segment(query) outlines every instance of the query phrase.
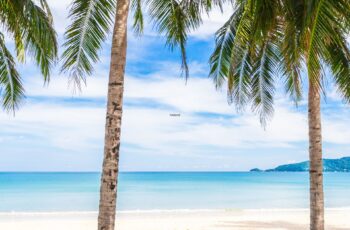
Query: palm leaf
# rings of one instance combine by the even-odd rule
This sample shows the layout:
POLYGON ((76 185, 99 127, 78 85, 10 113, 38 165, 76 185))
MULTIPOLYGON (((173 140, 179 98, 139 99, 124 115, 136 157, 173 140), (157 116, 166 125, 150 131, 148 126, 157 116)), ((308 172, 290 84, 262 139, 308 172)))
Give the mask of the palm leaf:
POLYGON ((307 51, 306 55, 308 75, 313 84, 317 84, 320 89, 322 89, 322 83, 324 76, 322 65, 325 62, 329 61, 329 45, 331 42, 333 47, 343 47, 344 38, 338 35, 344 34, 348 31, 346 27, 350 20, 348 17, 350 14, 349 1, 345 0, 314 0, 307 2, 308 12, 312 12, 307 16, 307 25, 309 29, 304 38, 306 42, 307 51), (316 10, 311 11, 312 9, 316 10))
MULTIPOLYGON (((0 0, 0 23, 7 35, 13 38, 18 61, 24 62, 26 56, 33 58, 33 60, 39 67, 46 83, 49 79, 50 75, 50 71, 57 58, 57 47, 56 34, 52 26, 52 22, 51 13, 45 0, 41 0, 39 3, 29 0, 0 0)), ((3 35, 0 33, 0 77, 1 97, 2 105, 5 110, 14 112, 19 107, 21 100, 24 96, 24 91, 19 74, 16 69, 15 61, 11 53, 6 47, 3 35)))
POLYGON ((0 88, 1 100, 3 108, 8 111, 15 111, 18 107, 21 101, 24 96, 24 91, 21 80, 15 66, 15 62, 9 50, 6 48, 3 34, 0 33, 0 88))
POLYGON ((55 62, 57 58, 57 47, 56 34, 53 28, 52 21, 44 10, 39 6, 35 4, 30 0, 21 0, 23 14, 22 17, 19 17, 21 24, 19 25, 24 25, 22 32, 22 39, 25 49, 38 65, 41 71, 45 81, 49 81, 50 71, 55 62))
POLYGON ((7 0, 0 0, 0 5, 2 6, 0 9, 0 21, 3 27, 7 33, 9 35, 13 35, 15 44, 15 48, 18 60, 23 63, 25 62, 25 49, 24 44, 22 38, 22 33, 21 28, 25 27, 19 23, 18 17, 21 13, 21 10, 19 13, 15 11, 20 7, 15 7, 13 6, 14 2, 7 0))
POLYGON ((252 72, 251 53, 252 29, 251 6, 249 5, 252 1, 242 1, 237 7, 237 9, 231 17, 216 34, 216 47, 210 59, 211 68, 210 77, 212 77, 217 88, 222 87, 223 82, 227 81, 227 95, 229 104, 234 102, 237 109, 241 111, 250 99, 250 79, 252 72))
POLYGON ((300 73, 302 68, 303 52, 302 45, 304 44, 300 41, 301 37, 300 36, 303 24, 303 19, 304 5, 299 1, 289 0, 285 2, 283 12, 286 12, 283 18, 282 27, 282 37, 280 45, 281 54, 280 57, 280 68, 282 76, 284 80, 285 88, 286 93, 288 93, 293 101, 297 104, 302 97, 302 86, 301 75, 300 73))
POLYGON ((24 62, 26 53, 28 53, 39 67, 46 81, 49 81, 50 70, 57 58, 57 47, 56 34, 53 28, 52 22, 51 13, 45 0, 41 0, 41 5, 38 5, 31 0, 1 0, 0 4, 2 5, 0 12, 0 19, 7 33, 14 38, 16 51, 18 59, 22 62, 24 62))
POLYGON ((134 12, 134 19, 133 26, 134 30, 137 35, 141 35, 143 33, 144 27, 144 20, 142 8, 142 4, 141 0, 132 0, 131 4, 131 8, 134 12))
POLYGON ((242 4, 238 9, 237 8, 228 21, 216 32, 216 39, 215 48, 213 53, 210 58, 210 70, 209 77, 213 78, 214 83, 217 89, 221 88, 227 77, 231 66, 231 62, 232 50, 233 49, 237 26, 240 22, 244 8, 242 4))
POLYGON ((152 22, 159 33, 165 34, 166 40, 166 45, 172 50, 178 47, 181 53, 181 60, 182 64, 181 67, 187 80, 189 73, 186 49, 186 45, 189 32, 195 29, 199 26, 202 21, 202 13, 206 7, 199 2, 195 1, 188 1, 166 0, 148 0, 147 5, 148 11, 152 22))
POLYGON ((278 63, 277 48, 273 43, 268 41, 262 45, 262 47, 257 48, 257 52, 256 61, 253 68, 254 73, 252 77, 252 81, 251 85, 252 89, 253 111, 259 114, 261 124, 265 127, 268 119, 272 116, 274 111, 273 106, 273 97, 275 89, 274 84, 274 78, 277 74, 276 73, 278 63))
POLYGON ((104 41, 112 23, 116 1, 110 0, 74 0, 72 4, 69 17, 72 19, 72 24, 67 29, 65 35, 66 41, 63 45, 65 49, 62 55, 63 62, 62 71, 66 72, 70 75, 71 79, 76 86, 80 88, 81 82, 85 82, 86 75, 90 75, 93 70, 93 64, 99 60, 98 53, 104 41))
POLYGON ((332 32, 332 24, 331 24, 327 14, 328 14, 327 1, 321 0, 317 1, 313 0, 308 3, 308 9, 317 9, 312 11, 313 13, 309 16, 307 21, 309 25, 310 30, 306 30, 304 37, 308 44, 304 46, 308 47, 307 48, 306 53, 306 62, 308 75, 311 83, 316 85, 318 89, 322 89, 322 81, 324 74, 323 67, 321 61, 323 57, 323 53, 322 51, 326 50, 325 45, 323 41, 329 32, 332 32))
POLYGON ((346 102, 350 103, 350 50, 346 42, 346 38, 340 33, 336 33, 329 37, 327 44, 327 50, 325 62, 330 66, 337 87, 339 92, 343 97, 346 102), (332 38, 339 36, 339 40, 343 41, 340 46, 333 41, 336 41, 332 38))
POLYGON ((251 95, 251 76, 253 70, 249 44, 243 53, 243 57, 240 57, 237 62, 231 65, 231 69, 228 76, 228 100, 229 104, 234 103, 236 107, 239 111, 243 110, 245 105, 250 101, 251 95))
POLYGON ((40 0, 41 8, 45 11, 50 22, 51 24, 53 21, 53 17, 49 6, 46 0, 40 0))

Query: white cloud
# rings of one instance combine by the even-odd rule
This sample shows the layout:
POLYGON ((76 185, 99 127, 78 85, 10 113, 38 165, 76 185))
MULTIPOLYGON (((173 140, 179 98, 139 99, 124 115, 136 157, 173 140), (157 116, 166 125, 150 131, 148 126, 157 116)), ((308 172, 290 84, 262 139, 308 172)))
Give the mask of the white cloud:
MULTIPOLYGON (((127 76, 125 82, 125 99, 143 99, 154 100, 160 103, 168 105, 175 108, 179 112, 206 112, 217 113, 234 114, 234 108, 227 106, 227 102, 225 96, 225 92, 216 92, 210 79, 202 78, 198 78, 194 77, 189 79, 187 85, 183 79, 173 76, 178 73, 178 65, 171 63, 163 63, 160 71, 151 74, 141 78, 127 76)), ((107 73, 101 72, 94 77, 89 77, 87 81, 87 86, 82 88, 82 90, 76 94, 72 94, 72 88, 68 87, 67 78, 63 76, 57 76, 52 78, 50 84, 44 87, 42 81, 39 77, 27 79, 25 86, 28 96, 55 97, 62 97, 101 98, 106 98, 107 92, 107 73)), ((203 72, 200 65, 195 64, 192 73, 195 75, 203 72)))
POLYGON ((191 37, 192 36, 199 39, 205 39, 212 38, 212 37, 219 28, 223 26, 225 22, 229 19, 233 12, 233 6, 229 3, 228 3, 223 6, 223 11, 222 11, 218 8, 213 9, 209 14, 203 14, 203 24, 196 30, 192 32, 191 33, 191 37))
POLYGON ((32 104, 25 106, 19 111, 17 112, 15 118, 8 114, 2 113, 0 115, 0 122, 4 137, 9 136, 22 136, 22 139, 27 138, 32 138, 46 142, 55 147, 67 150, 82 151, 102 143, 95 143, 102 138, 97 134, 102 134, 104 129, 103 125, 104 109, 99 108, 81 107, 73 107, 57 104, 50 102, 44 102, 36 104, 32 104))
POLYGON ((68 17, 68 8, 72 1, 70 0, 49 0, 48 3, 51 9, 54 19, 54 25, 57 32, 59 36, 62 36, 69 22, 68 17))
POLYGON ((339 111, 335 111, 334 114, 323 118, 323 135, 324 141, 334 144, 341 144, 348 145, 350 142, 350 132, 348 124, 350 123, 350 118, 349 120, 348 112, 344 111, 339 114, 338 115, 339 111))
POLYGON ((89 77, 87 80, 87 85, 82 87, 82 91, 74 90, 73 86, 68 83, 69 81, 67 76, 56 76, 52 77, 49 84, 44 86, 41 78, 37 76, 32 78, 27 78, 25 84, 26 94, 29 96, 54 97, 62 97, 85 98, 102 97, 106 97, 107 93, 107 77, 89 77))
MULTIPOLYGON (((307 113, 294 109, 291 103, 280 97, 276 102, 276 110, 274 118, 268 125, 266 130, 262 129, 256 116, 248 112, 241 114, 236 114, 233 108, 227 105, 224 93, 216 92, 210 79, 202 78, 191 78, 186 86, 181 78, 159 76, 162 72, 141 78, 127 76, 125 91, 125 102, 136 101, 147 103, 130 106, 125 106, 123 117, 122 138, 123 145, 127 155, 140 154, 147 158, 163 156, 176 156, 181 158, 195 157, 199 159, 206 158, 204 165, 209 164, 211 158, 227 160, 227 153, 231 151, 252 151, 267 152, 278 149, 282 151, 301 152, 300 143, 307 144, 307 113), (147 105, 148 100, 165 106, 162 107, 147 105), (198 112, 210 114, 214 113, 218 116, 208 116, 198 115, 198 112), (180 112, 181 117, 173 117, 168 114, 180 112)), ((15 118, 4 114, 0 114, 0 124, 2 128, 2 133, 8 133, 0 137, 4 141, 9 136, 22 136, 24 141, 33 138, 47 143, 54 148, 69 152, 102 151, 104 131, 104 102, 98 105, 96 103, 79 105, 74 102, 55 103, 58 97, 65 97, 70 94, 66 87, 66 78, 56 78, 48 88, 41 89, 40 78, 37 82, 33 81, 26 87, 30 96, 39 95, 47 99, 39 102, 29 102, 18 112, 15 118), (52 96, 56 99, 50 102, 52 96)), ((350 121, 348 116, 342 116, 326 113, 323 117, 324 143, 347 145, 350 138, 350 133, 346 128, 350 121)), ((107 83, 105 78, 89 78, 87 87, 78 98, 91 98, 92 100, 105 97, 107 83)), ((242 163, 254 155, 241 157, 242 165, 237 165, 239 169, 249 169, 252 162, 242 163)), ((280 162, 291 160, 289 155, 282 155, 280 162)), ((166 168, 167 163, 161 167, 166 168)), ((130 164, 134 169, 136 165, 130 164)), ((271 165, 276 164, 272 160, 271 165)))
MULTIPOLYGON (((268 124, 266 132, 262 129, 256 116, 248 112, 241 114, 237 114, 232 106, 228 106, 225 92, 217 92, 209 78, 190 78, 186 85, 183 79, 171 76, 174 71, 164 66, 167 71, 163 70, 141 78, 128 76, 125 82, 125 102, 136 101, 147 103, 127 108, 124 113, 125 133, 123 134, 126 142, 135 144, 150 148, 155 148, 162 145, 166 146, 169 141, 174 144, 185 142, 195 145, 215 145, 223 147, 235 147, 240 148, 262 146, 290 146, 295 142, 307 141, 307 114, 296 110, 291 102, 281 98, 276 101, 276 110, 273 120, 268 124), (227 115, 231 114, 232 118, 206 118, 196 113, 203 113, 227 115), (152 102, 162 105, 164 108, 153 107, 146 104, 152 102), (169 113, 181 113, 181 117, 170 117, 169 113)), ((66 77, 54 78, 48 87, 43 88, 40 79, 29 81, 27 87, 29 96, 56 97, 66 97, 72 95, 67 86, 66 77)), ((346 129, 347 117, 337 117, 326 115, 324 119, 324 140, 331 143, 345 144, 350 138, 350 133, 346 129)), ((107 93, 107 79, 102 77, 88 78, 87 87, 82 90, 81 95, 76 95, 75 98, 105 98, 107 93)), ((73 114, 80 110, 65 108, 73 114)), ((66 115, 64 119, 71 119, 74 117, 66 115)), ((202 72, 198 67, 198 73, 202 72)), ((94 115, 94 109, 90 112, 94 115)))
POLYGON ((175 107, 178 112, 202 112, 219 113, 232 114, 234 110, 228 106, 225 97, 220 93, 216 92, 212 84, 209 79, 205 79, 195 78, 189 79, 186 86, 182 79, 164 76, 162 77, 158 76, 156 77, 142 79, 138 78, 128 78, 126 81, 126 90, 125 92, 126 98, 145 99, 149 99, 156 100, 161 103, 175 107))

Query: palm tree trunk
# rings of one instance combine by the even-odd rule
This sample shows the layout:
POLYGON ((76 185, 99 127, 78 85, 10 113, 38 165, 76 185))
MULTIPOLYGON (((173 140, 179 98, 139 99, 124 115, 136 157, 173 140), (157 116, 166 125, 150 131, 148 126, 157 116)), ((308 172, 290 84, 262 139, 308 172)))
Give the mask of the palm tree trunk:
POLYGON ((121 129, 122 112, 123 98, 124 78, 126 60, 127 38, 127 21, 129 9, 129 0, 118 0, 117 5, 115 22, 112 41, 110 68, 108 90, 108 97, 105 130, 105 139, 104 156, 100 192, 100 198, 98 222, 98 230, 114 230, 116 210, 117 190, 120 139, 121 129))
POLYGON ((322 150, 322 144, 321 123, 320 92, 310 80, 309 85, 309 92, 308 96, 309 106, 308 110, 309 124, 309 147, 310 169, 309 173, 310 175, 310 230, 324 230, 324 205, 323 182, 323 173, 322 150))

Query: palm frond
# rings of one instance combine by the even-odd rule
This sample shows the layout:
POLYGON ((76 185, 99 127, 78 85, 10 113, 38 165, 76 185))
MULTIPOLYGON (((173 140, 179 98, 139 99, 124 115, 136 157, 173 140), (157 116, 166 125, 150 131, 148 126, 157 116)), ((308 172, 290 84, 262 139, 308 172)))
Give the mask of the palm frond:
POLYGON ((261 1, 243 0, 236 3, 237 10, 230 19, 217 33, 217 37, 215 50, 210 60, 211 64, 211 75, 214 79, 217 87, 220 87, 225 80, 227 80, 228 96, 229 103, 234 103, 239 111, 243 109, 248 102, 252 102, 252 110, 259 115, 261 124, 265 126, 268 119, 273 113, 274 78, 277 76, 279 52, 280 53, 278 44, 281 37, 280 26, 278 20, 279 11, 281 7, 279 1, 261 1))
POLYGON ((44 77, 45 81, 49 81, 50 70, 57 57, 57 47, 56 34, 53 28, 52 22, 51 13, 45 0, 41 0, 40 6, 31 0, 1 0, 2 12, 0 9, 0 20, 2 21, 2 25, 8 34, 14 38, 17 55, 19 61, 24 62, 26 54, 27 52, 31 58, 32 57, 34 61, 39 67, 44 77))
POLYGON ((19 107, 21 100, 24 96, 24 91, 20 77, 17 71, 15 66, 15 62, 10 52, 7 48, 5 44, 4 36, 0 32, 0 92, 2 105, 5 110, 14 112, 19 107))
POLYGON ((327 43, 327 50, 325 62, 330 66, 337 87, 339 92, 343 97, 346 102, 350 103, 350 50, 347 43, 346 44, 346 39, 341 33, 337 33, 332 35, 329 39, 327 43), (334 42, 333 38, 339 36, 340 38, 336 40, 343 40, 341 45, 334 42))
POLYGON ((254 40, 259 40, 264 39, 269 36, 272 30, 275 29, 278 24, 279 19, 279 15, 281 4, 279 0, 262 0, 256 1, 252 0, 250 6, 252 24, 251 28, 252 32, 251 36, 253 36, 254 40))
POLYGON ((210 70, 209 77, 212 78, 217 89, 221 88, 227 77, 229 73, 231 66, 231 61, 232 51, 234 44, 237 26, 240 22, 244 8, 242 4, 241 6, 237 9, 235 11, 227 22, 216 32, 216 37, 215 48, 210 58, 210 70))
POLYGON ((22 35, 22 39, 25 49, 38 65, 40 69, 45 81, 49 81, 50 75, 50 71, 52 67, 55 63, 57 59, 57 47, 56 34, 52 24, 51 20, 45 11, 39 6, 35 4, 30 0, 22 0, 21 2, 23 8, 18 10, 23 10, 22 17, 18 17, 21 22, 20 26, 24 25, 23 30, 21 27, 22 35))
POLYGON ((272 116, 274 111, 273 106, 273 97, 275 89, 274 84, 274 79, 278 65, 277 47, 271 42, 267 41, 261 47, 257 47, 256 61, 253 67, 254 75, 253 73, 251 86, 252 88, 252 97, 253 103, 252 107, 253 111, 259 114, 261 124, 265 127, 268 119, 272 116))
MULTIPOLYGON (((14 41, 17 58, 20 62, 25 62, 26 56, 30 56, 40 69, 45 81, 49 81, 51 69, 57 58, 57 47, 56 34, 53 28, 51 13, 46 0, 37 1, 27 0, 0 0, 0 24, 8 36, 12 37, 14 41)), ((5 110, 14 112, 19 106, 24 95, 24 91, 19 74, 16 69, 15 61, 11 53, 5 45, 4 36, 0 33, 0 79, 1 97, 2 105, 5 110)))
POLYGON ((323 65, 322 67, 323 52, 326 48, 324 42, 326 35, 333 32, 332 23, 329 17, 329 10, 328 6, 327 1, 321 0, 313 0, 308 2, 308 9, 316 9, 312 11, 312 13, 308 14, 307 21, 309 30, 305 30, 304 40, 308 43, 305 47, 307 47, 306 54, 306 61, 308 76, 311 83, 316 85, 317 89, 322 89, 322 81, 324 74, 323 65))
POLYGON ((142 35, 144 28, 144 20, 142 8, 142 4, 141 0, 132 0, 131 4, 131 8, 134 12, 133 18, 134 18, 133 24, 133 28, 136 34, 138 35, 142 35))
POLYGON ((41 7, 46 13, 51 24, 52 22, 53 24, 53 17, 49 6, 46 0, 40 0, 41 7))
POLYGON ((252 22, 250 34, 251 53, 252 65, 251 90, 252 110, 259 115, 260 122, 264 128, 268 121, 272 116, 274 112, 273 106, 274 102, 273 98, 275 91, 275 79, 278 75, 279 65, 281 53, 282 25, 280 15, 283 3, 282 5, 280 1, 261 0, 263 1, 253 1, 252 8, 252 22))
POLYGON ((0 9, 0 21, 3 28, 4 28, 8 35, 13 35, 14 40, 15 44, 15 48, 18 60, 23 63, 25 62, 25 58, 26 54, 25 49, 24 42, 22 39, 22 30, 23 30, 25 26, 20 23, 18 19, 21 14, 21 11, 18 12, 19 6, 15 7, 14 2, 6 0, 0 0, 0 5, 2 6, 0 9))
POLYGON ((227 81, 227 96, 229 104, 234 103, 238 111, 239 110, 243 110, 244 106, 250 101, 251 94, 250 89, 252 71, 251 54, 251 49, 253 30, 251 1, 242 1, 236 5, 237 8, 231 17, 217 33, 215 52, 211 55, 210 62, 211 66, 210 77, 212 77, 217 88, 222 87, 223 82, 227 81))
POLYGON ((195 1, 188 1, 166 0, 150 0, 147 2, 150 18, 158 32, 165 35, 166 39, 166 45, 172 50, 178 47, 181 53, 182 69, 185 74, 186 79, 188 78, 189 74, 188 64, 187 59, 186 46, 188 35, 188 33, 199 26, 202 20, 202 12, 203 10, 202 5, 195 1))
POLYGON ((72 21, 65 33, 66 42, 63 45, 65 49, 62 55, 63 62, 62 69, 63 72, 68 72, 69 75, 74 84, 79 88, 82 82, 85 82, 86 75, 90 75, 93 70, 93 64, 99 60, 98 53, 102 44, 105 40, 106 36, 110 29, 115 11, 116 0, 74 0, 71 6, 69 17, 72 21))
POLYGON ((333 47, 342 47, 344 39, 342 35, 348 33, 347 25, 350 20, 348 17, 350 14, 349 1, 345 0, 311 0, 307 2, 307 9, 306 28, 303 39, 307 44, 305 45, 306 49, 306 57, 308 74, 312 84, 317 84, 319 89, 323 90, 322 84, 324 77, 323 68, 323 64, 329 62, 329 47, 331 43, 333 47))
POLYGON ((302 68, 303 57, 303 51, 302 47, 303 43, 300 41, 301 37, 301 33, 303 24, 303 10, 304 5, 299 1, 289 0, 285 2, 283 12, 285 12, 285 15, 283 15, 282 29, 282 33, 280 47, 281 54, 280 55, 280 66, 281 74, 284 80, 285 87, 285 91, 289 94, 291 98, 297 105, 299 100, 302 98, 302 82, 300 73, 302 68))
POLYGON ((243 110, 245 105, 250 101, 251 97, 251 77, 253 69, 250 50, 251 48, 249 44, 248 44, 244 51, 238 53, 236 57, 236 61, 231 64, 230 70, 228 76, 228 100, 229 104, 234 103, 238 111, 243 110), (242 55, 244 56, 239 56, 242 55))

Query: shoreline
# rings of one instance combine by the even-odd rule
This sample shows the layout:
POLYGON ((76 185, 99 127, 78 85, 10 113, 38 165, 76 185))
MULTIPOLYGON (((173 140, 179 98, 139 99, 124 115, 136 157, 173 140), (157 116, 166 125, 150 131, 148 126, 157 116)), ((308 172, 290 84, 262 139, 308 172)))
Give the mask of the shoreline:
MULTIPOLYGON (((117 212, 116 228, 119 230, 174 230, 226 230, 230 229, 245 230, 249 229, 296 230, 308 229, 309 225, 309 213, 308 209, 223 209, 189 210, 180 209, 176 210, 147 210, 121 211, 117 212)), ((97 223, 97 212, 80 212, 0 212, 0 229, 13 230, 92 230, 96 229, 97 223)), ((327 229, 338 230, 350 229, 350 224, 348 220, 350 217, 350 207, 345 208, 326 208, 325 212, 327 229)))
MULTIPOLYGON (((297 211, 295 212, 302 211, 308 211, 308 208, 236 208, 210 209, 212 208, 204 209, 195 209, 186 208, 182 209, 146 209, 124 210, 120 210, 116 212, 120 214, 147 213, 168 213, 187 212, 189 213, 194 212, 194 213, 201 212, 226 212, 245 211, 249 211, 253 212, 258 211, 268 211, 272 212, 285 211, 291 211, 289 212, 297 211)), ((43 215, 76 214, 97 214, 99 211, 82 211, 77 211, 0 211, 0 216, 3 215, 43 215)), ((326 207, 325 210, 332 211, 350 211, 350 207, 326 207)))

